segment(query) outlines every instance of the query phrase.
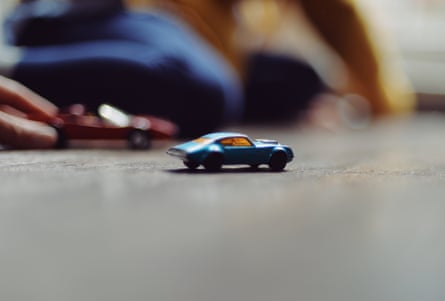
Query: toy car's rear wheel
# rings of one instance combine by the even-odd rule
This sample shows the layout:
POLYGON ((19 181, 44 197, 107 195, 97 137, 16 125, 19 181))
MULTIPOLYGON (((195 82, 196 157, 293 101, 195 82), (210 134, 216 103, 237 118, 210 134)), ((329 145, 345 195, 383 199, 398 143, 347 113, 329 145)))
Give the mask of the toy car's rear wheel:
POLYGON ((199 164, 195 162, 189 161, 183 161, 184 165, 190 169, 194 170, 195 169, 199 167, 199 164))
POLYGON ((287 163, 287 155, 282 151, 277 151, 279 152, 275 152, 271 157, 269 162, 269 166, 272 171, 282 171, 285 167, 287 163))
POLYGON ((203 164, 206 170, 211 171, 217 171, 221 169, 223 162, 223 157, 221 154, 217 153, 210 153, 204 161, 203 164))
POLYGON ((137 150, 142 150, 149 149, 151 146, 151 141, 149 136, 148 133, 142 130, 135 130, 130 133, 130 134, 128 138, 128 142, 129 148, 137 150))

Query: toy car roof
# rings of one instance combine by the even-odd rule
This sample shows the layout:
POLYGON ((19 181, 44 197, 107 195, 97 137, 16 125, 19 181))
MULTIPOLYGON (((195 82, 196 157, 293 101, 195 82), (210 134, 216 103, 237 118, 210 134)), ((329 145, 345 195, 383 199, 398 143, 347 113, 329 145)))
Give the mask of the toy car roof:
POLYGON ((233 132, 215 132, 217 133, 213 133, 207 134, 201 137, 204 138, 214 140, 233 137, 245 137, 247 138, 248 136, 244 134, 233 132))

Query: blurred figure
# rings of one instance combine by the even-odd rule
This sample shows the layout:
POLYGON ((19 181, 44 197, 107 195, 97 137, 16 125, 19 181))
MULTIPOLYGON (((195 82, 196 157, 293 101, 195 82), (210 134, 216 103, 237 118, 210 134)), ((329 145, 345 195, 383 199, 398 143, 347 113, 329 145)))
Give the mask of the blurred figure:
MULTIPOLYGON (((362 95, 370 104, 374 116, 406 112, 414 109, 414 99, 405 75, 390 59, 386 59, 383 44, 390 42, 375 33, 367 17, 354 0, 246 0, 223 1, 185 0, 152 1, 157 5, 180 16, 190 24, 229 60, 249 85, 259 73, 271 76, 269 66, 264 66, 252 59, 252 53, 266 53, 276 58, 280 56, 266 49, 278 47, 267 45, 267 36, 263 45, 247 51, 240 47, 240 39, 234 39, 242 24, 247 22, 257 32, 262 32, 269 36, 278 35, 283 28, 274 28, 296 6, 302 11, 307 20, 324 41, 339 57, 346 67, 348 83, 342 92, 362 95)), ((275 79, 290 85, 303 85, 307 83, 297 77, 287 80, 279 59, 276 66, 283 79, 275 79)), ((287 36, 291 38, 292 32, 297 40, 300 33, 299 24, 289 22, 284 25, 295 26, 287 31, 287 36)), ((281 55, 282 59, 287 59, 290 65, 298 61, 295 57, 281 55)), ((276 65, 273 59, 269 57, 266 64, 276 65)), ((261 90, 265 85, 259 85, 254 88, 261 90)), ((272 37, 271 42, 281 42, 272 37)), ((255 91, 247 89, 247 95, 255 91)), ((250 39, 245 34, 242 39, 250 39)), ((274 93, 280 93, 276 88, 274 93)), ((301 42, 305 42, 304 37, 301 42)))
MULTIPOLYGON (((154 9, 146 12, 129 12, 119 0, 74 0, 70 1, 42 0, 27 0, 18 5, 6 21, 6 37, 9 43, 20 47, 19 59, 6 74, 29 87, 60 106, 80 102, 95 106, 104 101, 110 102, 130 112, 149 113, 169 118, 178 123, 184 136, 192 136, 211 131, 223 124, 245 120, 259 122, 288 120, 308 108, 311 100, 321 93, 333 92, 308 64, 292 56, 261 51, 247 51, 238 45, 234 36, 240 24, 240 0, 186 0, 128 1, 132 5, 148 5, 154 9)), ((348 92, 358 93, 368 101, 375 116, 409 111, 413 106, 413 100, 400 73, 394 72, 396 80, 387 81, 387 74, 382 62, 378 40, 371 40, 366 22, 352 1, 338 0, 278 1, 281 8, 299 4, 319 33, 345 63, 353 84, 348 92)))
POLYGON ((139 13, 126 11, 120 1, 99 1, 102 5, 85 0, 69 1, 37 0, 20 3, 5 21, 6 37, 9 43, 18 46, 20 52, 18 61, 11 67, 8 75, 60 106, 76 103, 85 103, 92 109, 104 102, 109 102, 131 113, 146 113, 168 118, 177 123, 183 136, 194 136, 213 130, 223 124, 240 120, 243 109, 241 86, 234 72, 224 59, 182 22, 166 13, 156 12, 139 13))

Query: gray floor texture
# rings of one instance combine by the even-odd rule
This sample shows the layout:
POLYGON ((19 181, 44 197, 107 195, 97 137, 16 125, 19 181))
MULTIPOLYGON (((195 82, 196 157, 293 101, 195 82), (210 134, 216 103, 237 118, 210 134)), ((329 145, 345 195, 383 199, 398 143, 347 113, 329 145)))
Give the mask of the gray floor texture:
POLYGON ((407 120, 383 121, 367 130, 337 133, 309 130, 283 129, 243 129, 245 133, 258 138, 274 138, 293 147, 296 157, 283 173, 271 173, 265 167, 256 172, 244 167, 229 167, 218 173, 188 172, 179 161, 164 154, 169 142, 147 152, 134 152, 125 150, 79 149, 60 151, 0 151, 0 300, 58 301, 185 300, 195 301, 276 300, 389 300, 445 300, 445 245, 442 238, 445 228, 445 116, 429 115, 407 120))

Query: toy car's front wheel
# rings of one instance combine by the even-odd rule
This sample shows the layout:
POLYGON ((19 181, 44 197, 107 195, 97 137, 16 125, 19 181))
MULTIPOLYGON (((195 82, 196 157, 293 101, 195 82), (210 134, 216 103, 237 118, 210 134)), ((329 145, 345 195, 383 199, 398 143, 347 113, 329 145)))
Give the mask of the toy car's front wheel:
POLYGON ((220 170, 223 163, 223 158, 222 154, 218 153, 210 153, 204 161, 203 164, 206 170, 211 171, 216 171, 220 170))
POLYGON ((128 138, 128 142, 129 148, 138 150, 142 150, 149 149, 151 145, 150 137, 149 137, 148 133, 142 130, 135 130, 130 133, 130 134, 128 138))
POLYGON ((183 161, 184 165, 190 169, 194 170, 195 169, 199 167, 199 164, 195 162, 189 161, 183 161))
POLYGON ((283 151, 279 151, 274 153, 273 153, 271 157, 269 162, 269 166, 272 171, 282 171, 285 167, 287 163, 287 156, 283 151))

